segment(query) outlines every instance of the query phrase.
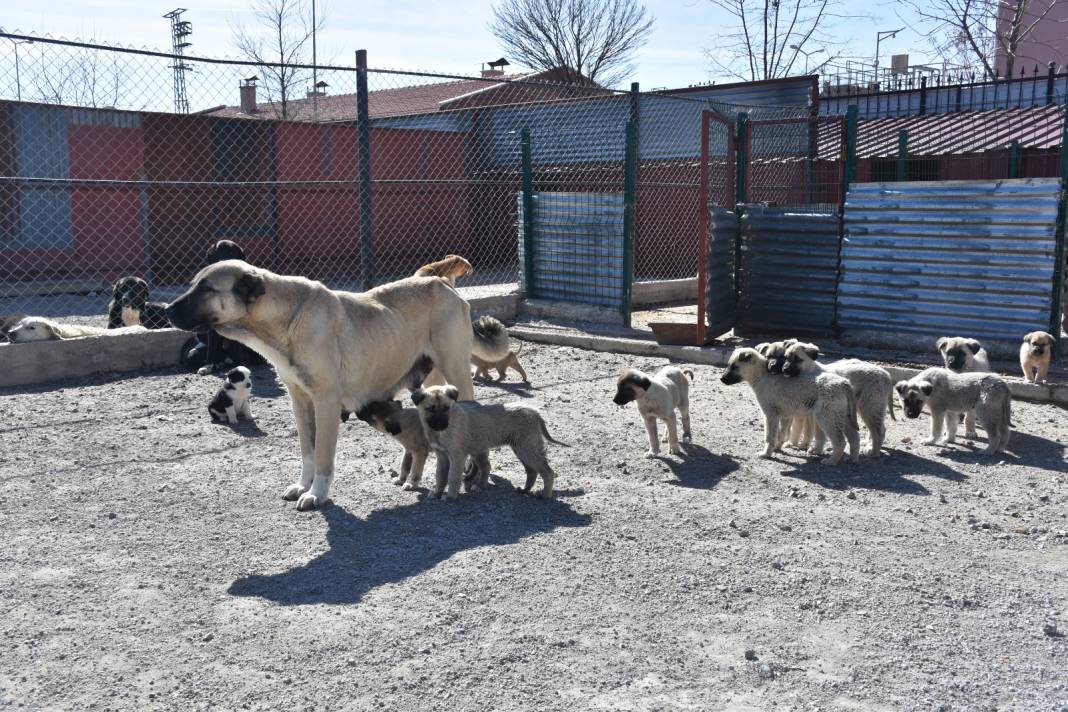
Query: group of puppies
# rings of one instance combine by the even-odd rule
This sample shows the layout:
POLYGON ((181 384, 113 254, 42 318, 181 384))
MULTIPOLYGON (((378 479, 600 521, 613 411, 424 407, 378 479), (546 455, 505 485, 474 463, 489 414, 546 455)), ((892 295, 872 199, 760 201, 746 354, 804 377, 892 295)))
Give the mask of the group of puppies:
MULTIPOLYGON (((469 492, 486 486, 491 470, 489 450, 508 445, 527 471, 523 492, 530 492, 539 475, 542 479, 541 497, 552 497, 556 476, 547 459, 546 442, 568 446, 552 437, 538 409, 522 403, 484 404, 462 399, 455 385, 423 385, 435 366, 429 356, 417 360, 393 390, 410 389, 413 407, 406 407, 398 400, 392 398, 368 402, 355 413, 356 417, 397 441, 405 451, 393 482, 409 490, 418 489, 430 452, 437 454, 433 495, 457 499, 461 485, 469 492)), ((508 368, 514 368, 526 382, 527 375, 518 359, 519 352, 510 349, 510 336, 504 324, 491 316, 472 321, 471 361, 478 375, 489 376, 488 368, 497 368, 499 381, 505 378, 508 368)), ((208 408, 212 421, 236 424, 240 418, 250 418, 251 375, 248 367, 231 368, 208 408)), ((441 278, 454 287, 456 279, 472 272, 471 264, 458 255, 452 255, 421 268, 415 275, 441 278)), ((345 423, 352 413, 342 409, 340 419, 345 423)))
MULTIPOLYGON (((913 377, 894 384, 888 370, 858 359, 846 359, 825 364, 820 362, 819 346, 794 339, 759 344, 754 348, 735 349, 720 380, 726 385, 748 383, 765 418, 763 458, 770 458, 788 444, 813 456, 824 456, 828 440, 832 450, 822 463, 837 466, 848 455, 854 461, 860 456, 859 419, 869 432, 869 445, 865 454, 878 457, 886 440, 886 414, 894 420, 894 391, 900 397, 906 417, 918 418, 925 405, 931 411, 931 433, 925 444, 954 443, 959 421, 964 420, 968 438, 977 438, 976 421, 987 431, 986 453, 991 455, 1007 449, 1011 425, 1011 392, 1003 379, 989 371, 987 352, 977 340, 959 337, 941 337, 935 344, 946 366, 928 368, 913 377)), ((682 422, 683 442, 690 442, 689 388, 694 373, 668 365, 651 375, 630 368, 618 378, 614 402, 621 406, 635 400, 649 436, 648 458, 659 454, 658 420, 665 421, 670 452, 679 455, 685 454, 678 440, 676 410, 682 422)), ((1054 339, 1043 331, 1027 334, 1021 349, 1021 365, 1028 381, 1045 380, 1054 339)))

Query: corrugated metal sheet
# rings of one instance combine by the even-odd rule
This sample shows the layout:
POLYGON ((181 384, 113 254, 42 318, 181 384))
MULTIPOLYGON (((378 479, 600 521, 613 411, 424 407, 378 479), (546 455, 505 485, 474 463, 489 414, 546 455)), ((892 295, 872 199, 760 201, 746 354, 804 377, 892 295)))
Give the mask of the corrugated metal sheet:
POLYGON ((710 228, 706 291, 706 318, 708 338, 716 338, 734 328, 737 314, 735 278, 735 249, 739 226, 738 213, 722 208, 710 208, 710 228))
POLYGON ((835 299, 840 242, 839 217, 836 210, 809 213, 747 205, 741 219, 742 243, 742 270, 739 315, 740 326, 746 331, 809 334, 824 334, 831 331, 834 319, 835 299))
POLYGON ((925 335, 965 335, 980 339, 1018 341, 1026 332, 1048 328, 1054 266, 1055 231, 1060 185, 1056 179, 1021 179, 992 182, 968 181, 855 184, 848 193, 844 217, 843 274, 838 295, 838 321, 841 328, 925 335))
MULTIPOLYGON (((623 272, 623 235, 624 206, 622 194, 542 192, 534 194, 534 295, 539 298, 562 300, 622 309, 624 295, 623 272)), ((519 265, 524 263, 522 194, 518 194, 519 265)))

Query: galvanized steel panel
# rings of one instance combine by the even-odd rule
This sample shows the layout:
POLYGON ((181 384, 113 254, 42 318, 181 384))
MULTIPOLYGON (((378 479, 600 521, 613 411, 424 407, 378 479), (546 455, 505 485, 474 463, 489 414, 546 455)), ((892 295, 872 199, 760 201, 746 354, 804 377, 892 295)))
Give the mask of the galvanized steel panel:
POLYGON ((1048 329, 1053 284, 1056 220, 1061 183, 1055 179, 1021 179, 998 181, 963 181, 854 184, 848 192, 844 215, 845 239, 842 251, 842 276, 838 297, 838 324, 845 330, 882 331, 926 336, 959 335, 995 341, 1018 341, 1027 331, 1048 329))
MULTIPOLYGON (((543 192, 533 195, 534 205, 534 293, 536 297, 589 304, 622 309, 624 297, 623 231, 624 203, 622 194, 543 192)), ((524 219, 522 194, 518 194, 519 264, 523 265, 525 257, 522 229, 524 219)))
POLYGON ((722 208, 710 208, 709 250, 707 257, 706 309, 707 337, 711 339, 716 338, 730 331, 735 326, 737 313, 735 274, 735 252, 739 226, 738 213, 722 208))
POLYGON ((803 212, 793 209, 747 206, 741 220, 742 250, 742 269, 739 323, 746 331, 797 334, 824 334, 832 331, 840 245, 839 218, 836 210, 826 209, 816 212, 803 212))

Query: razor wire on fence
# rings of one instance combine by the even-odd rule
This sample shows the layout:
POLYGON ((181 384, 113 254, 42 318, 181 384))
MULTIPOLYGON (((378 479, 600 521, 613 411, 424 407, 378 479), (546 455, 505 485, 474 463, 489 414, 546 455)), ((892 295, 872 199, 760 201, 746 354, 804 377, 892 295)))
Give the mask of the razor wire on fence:
MULTIPOLYGON (((493 70, 475 78, 333 65, 313 67, 211 59, 0 33, 0 136, 0 312, 102 318, 112 282, 132 274, 148 281, 155 299, 169 299, 204 265, 207 250, 221 238, 236 242, 254 265, 320 280, 335 288, 358 290, 411 274, 420 266, 451 253, 465 256, 476 268, 460 285, 510 290, 519 282, 519 198, 523 189, 522 134, 529 135, 530 188, 534 193, 620 197, 625 191, 627 124, 633 125, 636 147, 632 201, 633 280, 694 277, 698 262, 700 116, 709 100, 605 89, 565 69, 506 77, 493 70), (176 96, 176 72, 184 72, 183 97, 176 96)), ((565 230, 599 238, 601 198, 555 201, 565 230)), ((570 273, 578 283, 591 278, 560 249, 539 252, 538 268, 570 273)), ((763 107, 763 112, 795 116, 808 107, 763 107)), ((750 109, 717 104, 725 112, 750 109)))

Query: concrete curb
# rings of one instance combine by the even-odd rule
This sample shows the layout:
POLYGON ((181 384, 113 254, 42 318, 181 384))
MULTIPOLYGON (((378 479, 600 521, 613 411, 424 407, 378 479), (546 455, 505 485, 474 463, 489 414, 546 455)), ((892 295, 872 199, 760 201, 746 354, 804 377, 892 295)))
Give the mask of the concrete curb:
POLYGON ((0 344, 0 387, 22 386, 63 379, 83 377, 99 373, 132 371, 178 365, 181 345, 191 337, 191 333, 175 329, 145 330, 140 327, 115 329, 105 334, 66 340, 10 344, 0 344))
MULTIPOLYGON (((584 334, 564 333, 519 326, 509 327, 509 332, 513 337, 530 342, 578 348, 596 351, 663 358, 697 364, 725 367, 734 347, 710 346, 706 347, 684 346, 665 346, 653 341, 584 334)), ((1068 384, 1049 384, 1043 385, 1026 383, 1017 378, 1002 376, 1009 386, 1014 399, 1039 403, 1049 403, 1068 408, 1068 384)), ((924 369, 911 368, 882 364, 896 381, 910 378, 924 369)))

